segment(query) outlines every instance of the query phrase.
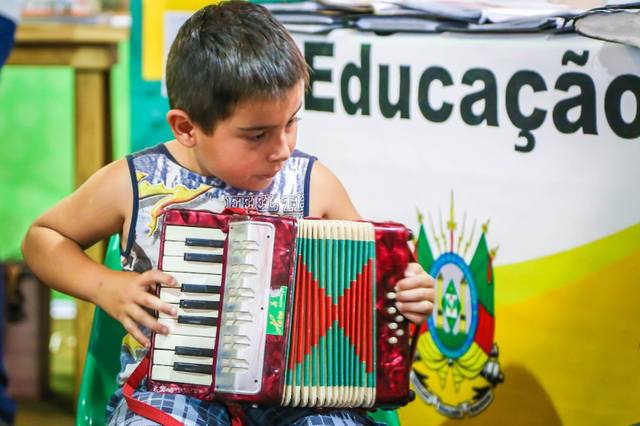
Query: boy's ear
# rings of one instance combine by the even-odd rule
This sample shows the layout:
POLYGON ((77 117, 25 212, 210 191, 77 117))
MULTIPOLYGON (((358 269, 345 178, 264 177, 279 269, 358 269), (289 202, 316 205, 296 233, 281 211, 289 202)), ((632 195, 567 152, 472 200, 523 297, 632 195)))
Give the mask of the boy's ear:
POLYGON ((167 114, 166 119, 171 129, 176 140, 186 147, 192 147, 196 144, 195 133, 195 125, 191 120, 189 116, 185 111, 178 109, 171 109, 167 114))

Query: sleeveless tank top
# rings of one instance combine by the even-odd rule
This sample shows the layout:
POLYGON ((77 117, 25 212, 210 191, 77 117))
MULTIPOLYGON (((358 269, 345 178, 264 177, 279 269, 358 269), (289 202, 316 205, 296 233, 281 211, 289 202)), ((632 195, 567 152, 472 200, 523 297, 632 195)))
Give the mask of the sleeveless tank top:
MULTIPOLYGON (((295 150, 268 187, 258 192, 241 190, 231 187, 217 177, 209 177, 198 174, 183 167, 176 161, 163 143, 154 147, 138 152, 127 157, 133 188, 133 210, 126 248, 121 254, 122 269, 126 271, 143 272, 157 267, 160 244, 160 236, 164 214, 167 210, 175 208, 208 210, 220 213, 224 208, 231 207, 253 209, 265 214, 290 216, 299 218, 308 215, 309 185, 311 168, 316 158, 300 151, 295 150)), ((118 377, 119 384, 123 383, 146 353, 146 349, 128 334, 123 339, 120 358, 122 368, 118 377)), ((143 328, 143 332, 148 336, 151 332, 143 328)))

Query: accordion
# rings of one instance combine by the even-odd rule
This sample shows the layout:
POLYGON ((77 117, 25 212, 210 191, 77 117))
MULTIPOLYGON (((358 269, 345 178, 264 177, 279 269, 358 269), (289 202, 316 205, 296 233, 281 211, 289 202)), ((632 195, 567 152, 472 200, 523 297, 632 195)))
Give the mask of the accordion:
POLYGON ((159 321, 169 327, 170 335, 153 334, 149 356, 148 385, 152 391, 185 394, 202 399, 297 407, 394 407, 406 404, 414 396, 408 387, 413 355, 408 321, 396 310, 394 285, 403 275, 411 256, 407 242, 411 232, 401 224, 290 218, 247 213, 233 214, 177 209, 166 212, 161 237, 159 269, 177 278, 178 287, 158 286, 157 293, 162 301, 177 304, 178 318, 159 313, 159 321))

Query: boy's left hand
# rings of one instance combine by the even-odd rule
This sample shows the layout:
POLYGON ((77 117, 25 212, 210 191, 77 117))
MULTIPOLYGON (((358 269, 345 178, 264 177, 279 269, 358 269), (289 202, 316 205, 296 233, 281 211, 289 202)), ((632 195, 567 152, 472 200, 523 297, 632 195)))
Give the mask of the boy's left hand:
POLYGON ((425 322, 427 318, 431 313, 434 307, 434 301, 435 295, 433 278, 426 273, 420 264, 416 263, 410 263, 405 271, 405 278, 398 281, 395 287, 396 291, 396 304, 399 311, 402 315, 415 324, 420 325, 425 322))

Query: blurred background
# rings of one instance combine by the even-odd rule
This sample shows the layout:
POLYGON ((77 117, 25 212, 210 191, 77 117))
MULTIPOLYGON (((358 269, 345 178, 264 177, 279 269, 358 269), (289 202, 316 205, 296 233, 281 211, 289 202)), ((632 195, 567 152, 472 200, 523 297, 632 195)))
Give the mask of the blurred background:
MULTIPOLYGON (((86 340, 83 348, 78 343, 78 302, 72 298, 56 291, 50 291, 37 280, 21 261, 20 241, 30 223, 41 212, 71 192, 76 185, 75 172, 76 97, 75 66, 61 62, 43 66, 35 59, 34 64, 8 65, 2 69, 0 81, 0 150, 2 161, 0 172, 0 239, 5 242, 0 246, 0 281, 4 284, 6 308, 4 359, 9 378, 7 392, 17 403, 16 425, 54 424, 59 425, 75 424, 75 414, 80 372, 79 359, 86 351, 86 340), (32 145, 24 141, 38 141, 32 145)), ((112 124, 113 153, 118 157, 129 151, 130 140, 129 97, 129 52, 130 6, 127 0, 24 0, 18 28, 28 30, 17 37, 28 38, 40 24, 64 36, 70 25, 112 26, 121 29, 122 35, 113 50, 117 56, 112 67, 102 71, 108 79, 111 102, 108 116, 112 124)))
MULTIPOLYGON (((422 265, 435 276, 439 257, 454 252, 486 281, 482 291, 460 297, 482 299, 461 316, 478 323, 473 341, 482 362, 470 373, 463 357, 443 357, 434 329, 424 330, 412 380, 419 399, 384 420, 389 424, 533 424, 637 424, 640 420, 636 402, 640 397, 640 204, 636 183, 640 177, 640 23, 637 2, 586 0, 549 1, 537 0, 323 0, 265 2, 303 47, 315 76, 306 99, 298 146, 319 156, 344 182, 362 215, 370 219, 402 221, 422 237, 422 265), (542 121, 531 126, 536 108, 544 112, 542 121)), ((84 415, 105 402, 90 397, 92 388, 103 397, 114 389, 113 374, 100 376, 101 368, 117 368, 117 353, 104 362, 90 344, 94 307, 43 286, 23 263, 19 245, 29 225, 41 213, 67 195, 99 167, 129 153, 172 138, 164 118, 169 106, 162 87, 164 55, 179 24, 208 0, 22 0, 15 46, 0 74, 0 284, 3 288, 0 387, 0 426, 4 409, 18 426, 96 424, 84 415), (93 368, 90 381, 81 378, 85 363, 93 368)), ((119 340, 118 327, 102 315, 104 339, 119 340)), ((104 241, 88 251, 99 262, 109 250, 104 241)))

